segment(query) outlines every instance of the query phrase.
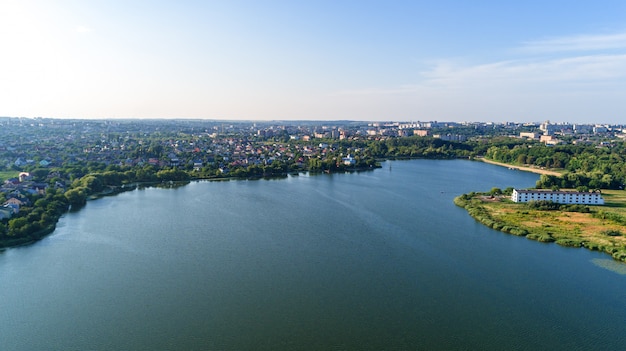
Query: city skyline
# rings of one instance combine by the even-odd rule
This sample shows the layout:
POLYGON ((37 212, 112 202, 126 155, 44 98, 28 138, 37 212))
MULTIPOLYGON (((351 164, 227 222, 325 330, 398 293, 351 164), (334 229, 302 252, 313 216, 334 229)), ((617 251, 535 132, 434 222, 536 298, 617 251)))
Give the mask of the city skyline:
POLYGON ((619 1, 576 3, 531 1, 518 4, 485 1, 471 4, 458 1, 428 2, 325 1, 307 2, 271 1, 188 1, 173 3, 162 1, 23 1, 1 0, 0 5, 0 100, 0 116, 70 118, 193 118, 243 120, 320 120, 409 121, 413 120, 521 122, 623 123, 623 98, 626 94, 626 29, 623 24, 626 5, 619 1))

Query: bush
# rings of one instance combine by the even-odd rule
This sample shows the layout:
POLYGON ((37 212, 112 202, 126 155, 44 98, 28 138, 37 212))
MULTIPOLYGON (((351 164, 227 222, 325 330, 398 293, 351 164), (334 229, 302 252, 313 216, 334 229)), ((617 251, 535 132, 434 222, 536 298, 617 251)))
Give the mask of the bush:
POLYGON ((559 210, 561 206, 561 205, 552 201, 546 200, 539 200, 537 201, 530 201, 527 203, 527 207, 531 209, 538 210, 559 210))
POLYGON ((606 212, 604 211, 600 210, 596 212, 591 215, 595 218, 609 220, 619 224, 626 225, 626 218, 617 213, 610 212, 606 212))
POLYGON ((518 228, 514 228, 510 230, 509 233, 518 236, 524 236, 528 235, 528 231, 524 229, 518 228))
POLYGON ((492 221, 491 229, 492 227, 495 230, 501 230, 503 228, 502 224, 498 223, 494 221, 492 221))
POLYGON ((591 212, 589 207, 581 204, 573 204, 569 205, 565 205, 561 206, 561 210, 563 211, 570 212, 589 213, 591 212))
POLYGON ((555 240, 553 237, 548 234, 540 234, 532 233, 525 236, 529 239, 547 243, 550 242, 554 242, 555 240))
POLYGON ((616 236, 622 236, 622 232, 620 230, 616 230, 614 229, 612 230, 607 230, 601 231, 602 236, 603 235, 615 237, 616 236))
POLYGON ((575 239, 560 239, 556 241, 556 243, 563 246, 574 247, 579 247, 583 246, 583 245, 582 241, 575 239))
POLYGON ((626 251, 617 251, 613 253, 612 256, 614 259, 619 261, 626 262, 626 251))

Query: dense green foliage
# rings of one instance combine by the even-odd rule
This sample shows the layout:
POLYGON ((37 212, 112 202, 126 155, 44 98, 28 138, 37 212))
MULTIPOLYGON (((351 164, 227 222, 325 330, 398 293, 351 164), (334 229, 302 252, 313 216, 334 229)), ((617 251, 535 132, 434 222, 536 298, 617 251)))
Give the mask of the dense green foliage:
POLYGON ((392 138, 382 141, 368 141, 367 146, 370 154, 375 157, 384 158, 440 158, 438 159, 466 157, 473 156, 473 149, 471 144, 443 140, 435 138, 414 136, 405 138, 392 138))
POLYGON ((564 174, 560 177, 549 175, 542 175, 537 184, 537 188, 570 188, 587 187, 591 189, 623 189, 626 182, 626 147, 624 142, 618 142, 604 146, 590 145, 572 145, 574 144, 552 146, 548 147, 534 142, 525 142, 511 145, 492 146, 487 149, 485 157, 495 161, 518 165, 527 165, 564 170, 564 174))
POLYGON ((35 240, 52 231, 59 218, 69 207, 69 202, 65 194, 50 189, 45 196, 33 197, 30 201, 36 199, 32 206, 23 206, 17 215, 8 220, 5 219, 6 226, 0 226, 0 247, 23 243, 35 240))

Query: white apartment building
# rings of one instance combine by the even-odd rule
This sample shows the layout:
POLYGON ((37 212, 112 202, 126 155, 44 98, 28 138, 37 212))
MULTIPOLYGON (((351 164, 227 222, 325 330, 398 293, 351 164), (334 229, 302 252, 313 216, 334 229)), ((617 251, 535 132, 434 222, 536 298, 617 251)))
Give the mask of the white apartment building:
POLYGON ((520 202, 539 201, 544 200, 562 204, 577 204, 600 205, 604 205, 604 200, 600 192, 587 192, 565 191, 535 190, 522 190, 514 189, 511 198, 515 202, 520 202))

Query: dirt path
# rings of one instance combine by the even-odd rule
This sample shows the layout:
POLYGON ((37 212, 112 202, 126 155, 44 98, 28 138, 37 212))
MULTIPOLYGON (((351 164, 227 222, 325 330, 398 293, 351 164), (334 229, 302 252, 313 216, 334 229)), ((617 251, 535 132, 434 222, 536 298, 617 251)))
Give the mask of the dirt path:
POLYGON ((482 158, 477 158, 477 159, 482 161, 488 163, 505 167, 518 170, 531 172, 539 174, 544 174, 549 175, 560 176, 563 174, 561 173, 556 171, 537 168, 531 167, 516 166, 498 162, 493 161, 480 157, 482 158))

